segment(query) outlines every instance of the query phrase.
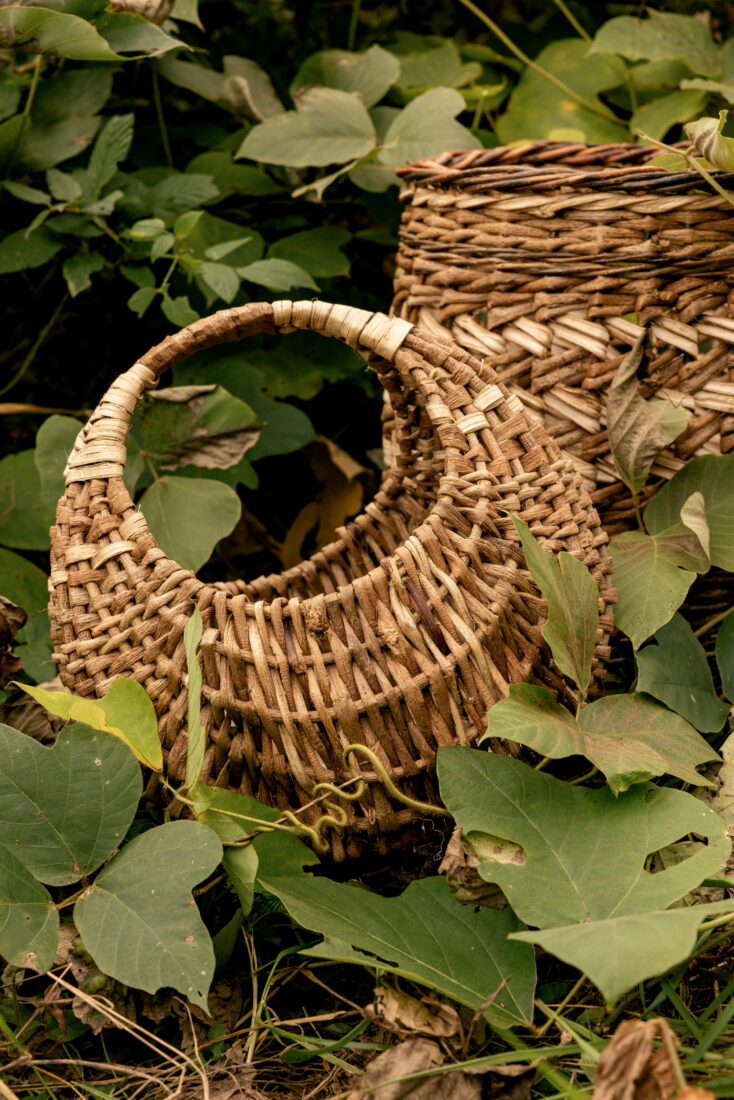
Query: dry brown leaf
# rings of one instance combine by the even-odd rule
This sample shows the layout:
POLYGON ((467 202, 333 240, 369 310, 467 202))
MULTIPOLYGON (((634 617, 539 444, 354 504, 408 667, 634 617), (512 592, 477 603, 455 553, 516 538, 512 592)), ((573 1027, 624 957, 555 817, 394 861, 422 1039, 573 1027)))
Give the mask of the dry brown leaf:
POLYGON ((508 904, 503 892, 494 884, 485 882, 478 873, 479 859, 478 855, 462 838, 461 830, 457 828, 452 834, 438 872, 446 877, 454 897, 461 903, 477 904, 496 909, 504 909, 508 904))
POLYGON ((141 16, 148 21, 160 26, 170 15, 174 6, 174 0, 110 0, 109 6, 112 11, 119 12, 129 12, 141 16))
POLYGON ((715 1100, 715 1094, 709 1090, 694 1086, 686 1086, 675 1095, 675 1100, 715 1100))
POLYGON ((594 1083, 593 1100, 671 1100, 675 1096, 678 1082, 677 1051, 677 1038, 664 1018, 656 1018, 651 1020, 627 1020, 620 1024, 607 1047, 600 1056, 594 1083), (661 1039, 660 1047, 654 1050, 655 1039, 661 1039))
POLYGON ((400 1078, 419 1072, 436 1068, 444 1062, 444 1056, 438 1045, 426 1039, 418 1038, 407 1040, 379 1055, 369 1063, 357 1087, 348 1093, 347 1100, 414 1100, 480 1100, 482 1093, 481 1078, 471 1077, 460 1071, 416 1080, 401 1081, 400 1078))
POLYGON ((456 1013, 434 1003, 430 1004, 386 983, 377 988, 375 1004, 367 1007, 364 1012, 383 1028, 399 1034, 420 1034, 443 1038, 450 1038, 459 1032, 459 1019, 456 1013))

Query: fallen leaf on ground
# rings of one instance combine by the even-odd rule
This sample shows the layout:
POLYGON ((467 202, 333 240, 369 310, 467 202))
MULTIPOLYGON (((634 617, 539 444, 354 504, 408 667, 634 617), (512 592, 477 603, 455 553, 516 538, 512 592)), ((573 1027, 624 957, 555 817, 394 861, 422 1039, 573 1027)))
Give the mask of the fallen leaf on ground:
POLYGON ((434 1002, 429 1004, 426 998, 416 998, 389 984, 384 984, 376 990, 376 999, 374 1005, 367 1006, 365 1013, 382 1027, 399 1034, 417 1033, 438 1037, 446 1038, 456 1035, 459 1030, 459 1019, 456 1012, 434 1002))
POLYGON ((462 1072, 443 1074, 416 1080, 399 1080, 419 1072, 434 1069, 443 1063, 444 1055, 436 1044, 426 1039, 419 1038, 407 1040, 384 1052, 369 1062, 358 1086, 347 1094, 346 1100, 403 1100, 408 1097, 412 1100, 480 1100, 482 1093, 481 1078, 470 1077, 462 1072))
POLYGON ((668 1100, 676 1094, 677 1082, 675 1065, 677 1060, 677 1038, 664 1018, 656 1018, 649 1020, 626 1020, 618 1027, 609 1044, 600 1056, 594 1083, 593 1100, 668 1100), (660 1047, 654 1051, 655 1039, 661 1039, 660 1047))

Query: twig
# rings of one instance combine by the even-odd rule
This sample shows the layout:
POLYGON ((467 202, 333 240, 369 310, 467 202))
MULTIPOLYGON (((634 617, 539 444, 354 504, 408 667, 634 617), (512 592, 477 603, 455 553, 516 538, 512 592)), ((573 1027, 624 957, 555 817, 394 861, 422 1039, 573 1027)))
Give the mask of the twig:
POLYGON ((19 369, 9 383, 0 390, 0 396, 10 391, 23 377, 33 362, 40 348, 55 325, 69 295, 65 294, 56 307, 52 315, 46 324, 41 330, 35 342, 29 351, 19 369))
POLYGON ((591 37, 568 8, 563 0, 553 0, 556 6, 563 14, 574 29, 586 42, 591 43, 592 39, 591 37))

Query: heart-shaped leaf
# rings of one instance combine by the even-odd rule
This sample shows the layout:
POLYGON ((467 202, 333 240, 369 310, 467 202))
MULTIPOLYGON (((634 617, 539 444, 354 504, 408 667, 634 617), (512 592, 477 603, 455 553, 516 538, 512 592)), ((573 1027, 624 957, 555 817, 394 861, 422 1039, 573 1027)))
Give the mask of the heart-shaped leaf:
POLYGON ((28 736, 0 724, 0 845, 10 850, 38 880, 53 885, 64 885, 76 881, 99 867, 122 842, 136 810, 143 789, 140 769, 128 747, 110 735, 77 723, 63 729, 53 747, 45 748, 28 736))
POLYGON ((290 871, 285 870, 281 857, 284 837, 267 836, 255 841, 259 857, 258 886, 279 898, 293 918, 304 927, 323 934, 324 942, 306 950, 309 955, 365 965, 398 974, 426 986, 484 1013, 488 1020, 502 1028, 526 1022, 531 1018, 535 980, 534 958, 528 953, 515 954, 506 937, 520 923, 509 908, 501 911, 482 909, 476 912, 455 902, 445 878, 433 877, 411 883, 399 897, 385 898, 362 889, 302 873, 295 851, 290 871), (508 980, 494 1001, 487 1005, 487 997, 504 979, 508 980))
POLYGON ((528 684, 511 685, 509 697, 494 705, 489 711, 487 736, 515 741, 530 747, 543 756, 558 759, 573 755, 583 755, 605 775, 612 791, 617 794, 640 782, 665 774, 670 774, 695 785, 713 786, 711 782, 696 773, 697 765, 719 758, 717 754, 688 722, 643 694, 620 694, 600 699, 582 708, 577 718, 558 704, 547 688, 528 684))
POLYGON ((199 822, 175 821, 150 830, 131 840, 100 874, 74 908, 74 918, 85 946, 102 972, 123 983, 153 993, 162 987, 172 987, 206 1010, 206 997, 214 970, 214 954, 210 937, 191 895, 191 889, 213 871, 223 856, 221 845, 213 831, 199 822))
POLYGON ((625 916, 539 931, 512 933, 509 938, 535 944, 586 974, 599 988, 609 1005, 639 983, 659 975, 688 958, 693 950, 699 926, 707 917, 729 911, 734 915, 734 901, 728 899, 719 902, 625 916))
POLYGON ((583 564, 566 552, 561 552, 557 561, 542 549, 524 522, 512 515, 513 523, 520 536, 530 573, 548 602, 548 620, 542 632, 562 673, 575 681, 583 696, 588 689, 597 630, 599 591, 595 581, 583 564))
POLYGON ((215 480, 173 476, 158 478, 146 491, 139 502, 152 534, 165 553, 184 568, 196 571, 207 561, 217 541, 231 533, 239 520, 241 513, 241 502, 236 492, 227 485, 215 480))
POLYGON ((722 728, 730 708, 728 704, 718 699, 715 693, 712 675, 704 650, 687 621, 677 613, 671 621, 657 631, 652 642, 637 653, 638 675, 638 689, 651 695, 675 711, 702 732, 716 732, 722 728))
POLYGON ((487 881, 499 884, 518 916, 528 924, 545 928, 645 912, 667 907, 720 868, 731 848, 722 821, 698 800, 682 791, 637 785, 616 797, 609 788, 590 789, 560 781, 513 758, 461 747, 439 749, 438 768, 441 796, 471 846, 482 849, 479 873, 487 881), (654 874, 644 869, 649 855, 691 832, 706 838, 707 844, 685 861, 654 874), (490 848, 495 837, 519 846, 513 862, 495 862, 490 848))
POLYGON ((699 492, 703 495, 710 538, 710 564, 734 572, 734 453, 722 456, 706 455, 689 461, 656 494, 645 509, 644 518, 648 531, 654 535, 658 535, 679 521, 682 508, 693 492, 699 492))
POLYGON ((642 532, 625 532, 610 541, 610 551, 614 566, 614 581, 618 595, 615 607, 615 624, 629 637, 636 648, 660 627, 669 621, 684 599, 697 573, 705 573, 709 567, 709 533, 701 492, 694 492, 682 505, 680 522, 658 534, 649 535, 642 532))
POLYGON ((57 945, 59 924, 58 912, 52 902, 47 890, 35 879, 16 855, 0 846, 0 953, 11 965, 29 967, 44 973, 52 964, 57 945))

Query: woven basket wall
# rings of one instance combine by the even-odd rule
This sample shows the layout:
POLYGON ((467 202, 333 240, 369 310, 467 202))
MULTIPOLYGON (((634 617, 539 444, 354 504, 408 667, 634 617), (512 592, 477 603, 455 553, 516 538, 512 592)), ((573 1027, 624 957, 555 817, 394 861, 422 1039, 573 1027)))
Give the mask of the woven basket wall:
MULTIPOLYGON (((392 312, 454 341, 492 364, 501 379, 577 466, 610 534, 627 527, 634 516, 629 493, 618 479, 606 433, 605 397, 620 362, 642 332, 647 332, 646 376, 640 381, 643 396, 661 395, 683 405, 690 417, 686 432, 654 465, 650 493, 693 455, 728 453, 734 446, 734 209, 695 172, 673 173, 645 164, 659 150, 629 145, 590 146, 538 141, 524 146, 445 154, 404 168, 403 213, 392 312)), ((389 404, 385 416, 386 454, 390 462, 396 425, 389 404)), ((725 186, 732 186, 734 177, 720 176, 725 186)))
MULTIPOLYGON (((559 688, 539 632, 547 611, 529 575, 508 511, 524 518, 551 553, 566 549, 591 567, 600 587, 601 623, 597 656, 605 657, 604 634, 611 625, 606 536, 575 471, 487 366, 456 346, 396 318, 318 302, 279 302, 225 310, 164 340, 114 383, 79 436, 67 466, 67 483, 52 532, 51 617, 56 659, 64 685, 85 696, 102 694, 113 676, 130 676, 144 685, 156 706, 168 772, 177 781, 185 775, 187 697, 183 629, 195 603, 203 615, 202 659, 208 736, 204 780, 254 795, 274 806, 295 810, 310 802, 315 782, 348 780, 341 752, 352 742, 371 747, 400 788, 421 800, 438 801, 432 765, 439 744, 473 743, 484 730, 486 709, 507 693, 508 684, 537 677, 559 688), (125 439, 134 405, 168 367, 207 346, 256 334, 308 328, 340 339, 363 352, 406 414, 429 420, 433 461, 441 456, 441 478, 425 477, 422 450, 402 440, 396 465, 385 473, 377 498, 327 546, 293 570, 255 580, 206 584, 165 556, 124 486, 125 439)), ((386 846, 386 837, 415 817, 413 811, 391 801, 375 775, 366 774, 367 794, 351 807, 346 839, 333 835, 335 857, 386 846)), ((303 819, 313 821, 320 809, 311 807, 303 819)))

